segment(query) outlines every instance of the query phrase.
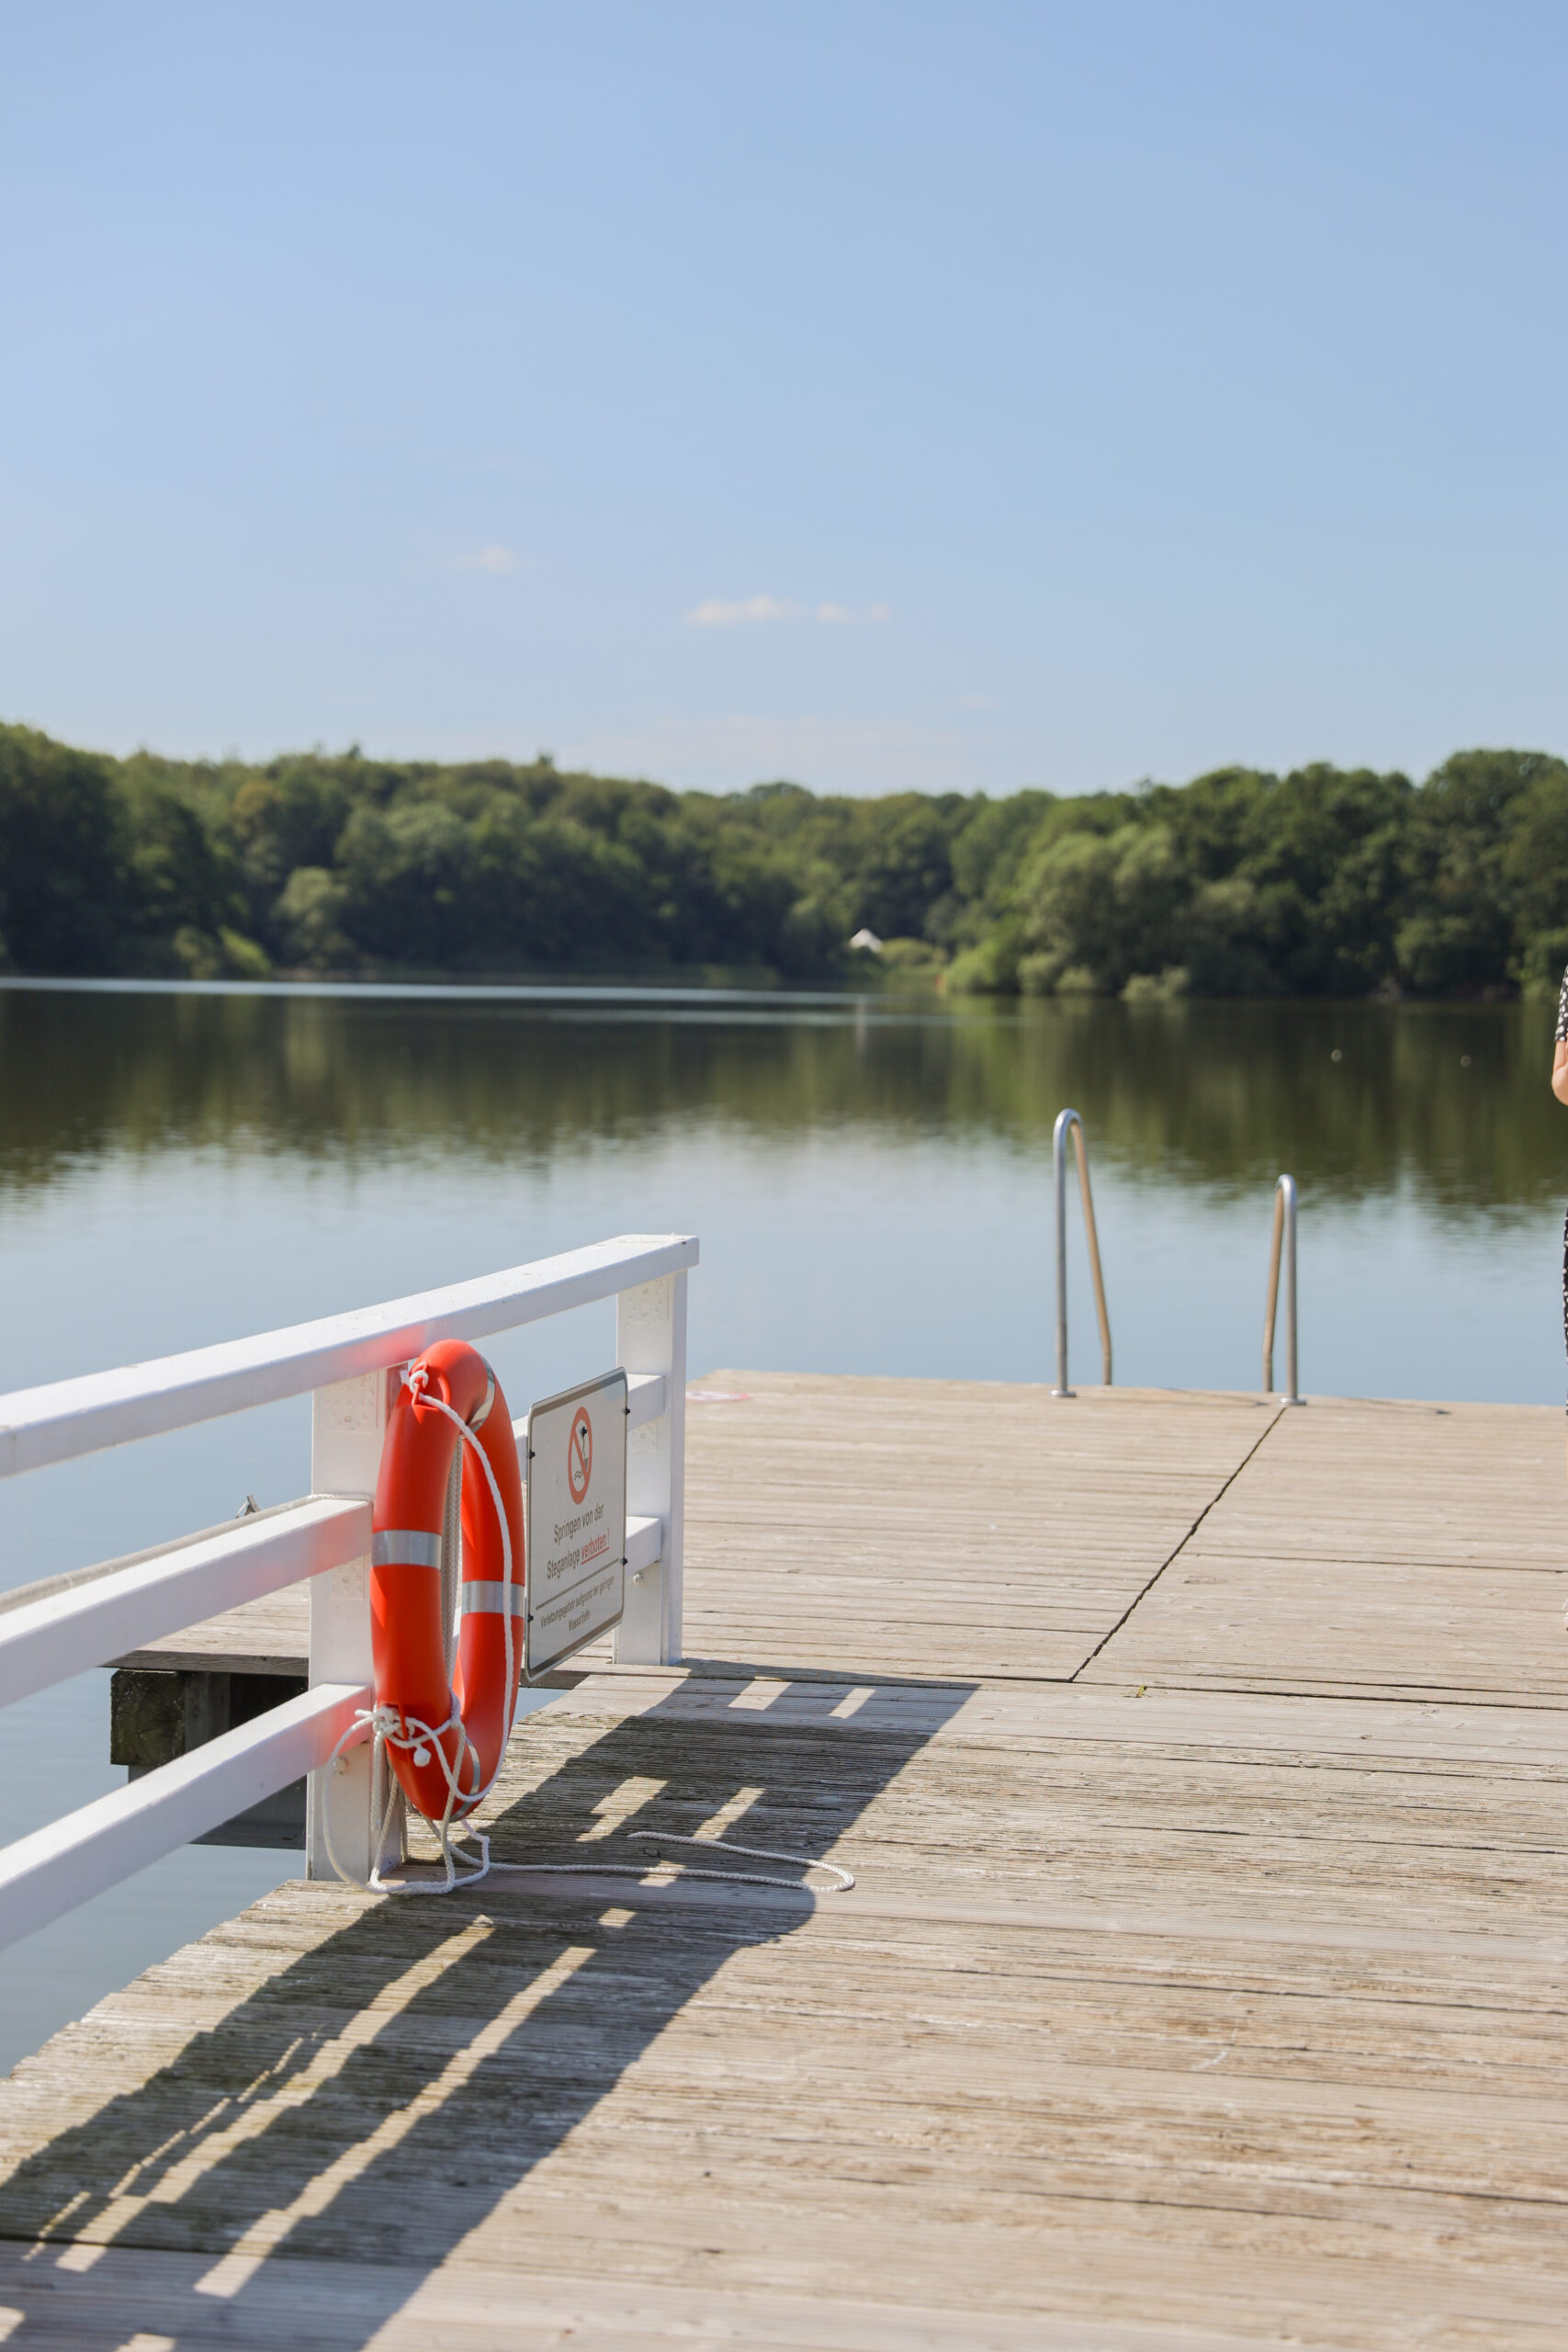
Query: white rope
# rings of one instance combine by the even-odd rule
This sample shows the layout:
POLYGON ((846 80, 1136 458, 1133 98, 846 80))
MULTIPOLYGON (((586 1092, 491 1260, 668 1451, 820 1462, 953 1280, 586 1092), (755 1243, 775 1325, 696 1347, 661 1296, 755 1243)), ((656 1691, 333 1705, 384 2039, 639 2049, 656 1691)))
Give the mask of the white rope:
POLYGON ((449 1688, 454 1680, 458 1642, 458 1591, 461 1571, 461 1477, 464 1451, 457 1446, 453 1453, 445 1501, 440 1555, 440 1598, 444 1663, 449 1688))
MULTIPOLYGON (((705 1847, 717 1844, 726 1851, 791 1864, 807 1870, 817 1869, 830 1872, 840 1883, 838 1888, 829 1891, 850 1891, 855 1886, 855 1879, 852 1872, 825 1860, 807 1858, 777 1849, 760 1849, 722 1840, 677 1836, 663 1832, 644 1830, 628 1833, 632 1841, 705 1847)), ((705 1871, 688 1868, 687 1875, 723 1876, 728 1874, 705 1871)), ((769 1883, 792 1884, 788 1881, 769 1883)))
POLYGON ((475 1453, 487 1481, 496 1513, 502 1546, 503 1627, 505 1667, 502 1729, 495 1766, 482 1788, 464 1794, 470 1811, 491 1789, 503 1761, 513 1725, 516 1694, 516 1665, 513 1644, 513 1621, 511 1600, 513 1556, 509 1524, 495 1471, 477 1434, 456 1410, 440 1398, 426 1392, 429 1374, 423 1364, 415 1364, 409 1376, 409 1387, 423 1396, 423 1402, 446 1416, 475 1453))
MULTIPOLYGON (((441 1820, 434 1822, 446 1871, 445 1883, 411 1883, 406 1885, 383 1881, 379 1872, 399 1789, 395 1776, 388 1775, 388 1801, 376 1834, 368 1884, 375 1892, 450 1892, 454 1886, 482 1877, 488 1865, 488 1851, 476 1871, 459 1875, 455 1862, 472 1858, 452 1849, 451 1837, 453 1809, 460 1795, 457 1775, 463 1762, 472 1755, 477 1777, 477 1757, 455 1708, 442 1725, 435 1728, 387 1704, 359 1710, 334 1747, 324 1769, 330 1774, 344 1748, 369 1730, 373 1737, 372 1782, 386 1747, 395 1747, 412 1753, 415 1763, 422 1767, 434 1758, 440 1763, 449 1790, 441 1820), (449 1761, 441 1744, 442 1735, 456 1728, 462 1742, 457 1767, 449 1761)), ((332 1838, 330 1801, 323 1803, 321 1820, 328 1857, 338 1878, 349 1885, 360 1883, 339 1861, 332 1838)))
MULTIPOLYGON (((829 1892, 851 1891, 856 1883, 852 1873, 827 1860, 717 1839, 702 1838, 655 1831, 629 1832, 630 1839, 663 1845, 682 1845, 787 1863, 807 1871, 815 1869, 830 1872, 840 1883, 829 1892)), ((617 1875, 646 1878, 648 1865, 577 1863, 566 1864, 494 1861, 490 1863, 491 1870, 545 1874, 617 1875)), ((796 1889, 797 1882, 774 1876, 682 1865, 682 1876, 796 1889)))
MULTIPOLYGON (((457 1874, 449 1836, 441 1837, 444 1880, 387 1882, 380 1877, 380 1861, 393 1803, 390 1799, 378 1835, 374 1863, 368 1883, 373 1892, 389 1894, 448 1894, 457 1887, 474 1884, 493 1872, 647 1879, 648 1864, 519 1862, 491 1859, 489 1835, 475 1831, 480 1852, 477 1867, 457 1874)), ((856 1883, 852 1872, 824 1860, 717 1839, 708 1839, 656 1831, 629 1832, 632 1841, 689 1846, 828 1871, 839 1883, 829 1892, 852 1891, 856 1883)), ((797 1882, 772 1875, 681 1865, 682 1877, 799 1890, 797 1882)), ((385 1708, 362 1713, 344 1739, 374 1716, 387 1716, 394 1726, 400 1721, 395 1709, 385 1708)), ((340 1878, 355 1883, 342 1869, 332 1848, 329 1815, 323 1813, 328 1854, 340 1878)), ((414 1733, 402 1737, 391 1729, 377 1733, 389 1745, 413 1747, 414 1733)), ((433 1739, 426 1726, 415 1724, 415 1731, 433 1739)), ((450 1811, 449 1805, 437 1832, 445 1828, 450 1811)), ((472 1860, 472 1856, 458 1852, 457 1860, 472 1860)))
MULTIPOLYGON (((483 1850, 481 1868, 451 1881, 383 1883, 374 1877, 370 1883, 378 1892, 447 1894, 454 1885, 468 1885, 493 1872, 601 1877, 619 1876, 646 1881, 651 1864, 514 1862, 491 1858, 489 1837, 475 1833, 483 1850)), ((816 1869, 830 1872, 839 1883, 828 1892, 851 1891, 856 1883, 852 1873, 826 1860, 713 1839, 676 1837, 658 1832, 633 1832, 631 1837, 660 1844, 682 1845, 789 1863, 807 1871, 816 1869)), ((773 1875, 681 1865, 681 1877, 783 1888, 801 1892, 798 1882, 773 1875)))
MULTIPOLYGON (((502 1611, 504 1645, 503 1723, 495 1766, 482 1787, 459 1790, 457 1775, 471 1757, 476 1782, 479 1759, 454 1703, 446 1722, 435 1729, 388 1704, 359 1711, 334 1747, 324 1770, 330 1775, 344 1749, 369 1729, 373 1739, 372 1788, 388 1747, 412 1753, 414 1763, 423 1768, 435 1756, 447 1784, 447 1800, 435 1829, 445 1874, 443 1881, 384 1881, 380 1868, 399 1791, 395 1774, 388 1773, 388 1801, 376 1832, 368 1886, 382 1894, 450 1894, 457 1886, 477 1883, 491 1871, 488 1837, 476 1832, 480 1851, 476 1866, 459 1873, 457 1860, 473 1862, 474 1856, 452 1846, 453 1814, 459 1800, 470 1813, 491 1789, 504 1758, 514 1720, 516 1668, 510 1594, 513 1563, 510 1527, 493 1467, 477 1435, 453 1408, 428 1391, 429 1371, 422 1363, 412 1369, 407 1385, 417 1398, 447 1418, 476 1453, 489 1487, 501 1532, 506 1606, 502 1611), (455 1728, 460 1741, 456 1764, 448 1760, 441 1740, 455 1728)), ((321 1818, 328 1858, 338 1878, 347 1884, 358 1883, 338 1860, 332 1840, 330 1797, 323 1796, 321 1818)))

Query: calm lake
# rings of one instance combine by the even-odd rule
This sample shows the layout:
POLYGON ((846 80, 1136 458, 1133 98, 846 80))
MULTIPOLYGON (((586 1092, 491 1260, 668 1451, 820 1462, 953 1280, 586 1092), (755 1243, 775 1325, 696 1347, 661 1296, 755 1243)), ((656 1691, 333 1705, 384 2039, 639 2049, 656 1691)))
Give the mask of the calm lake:
MULTIPOLYGON (((166 1352, 467 1277, 624 1231, 695 1231, 703 1254, 690 1288, 693 1373, 752 1366, 1048 1382, 1053 1376, 1051 1124, 1072 1102, 1087 1126, 1120 1384, 1256 1387, 1274 1177, 1289 1169, 1300 1186, 1301 1381, 1306 1392, 1560 1402, 1564 1389, 1560 1275, 1568 1119, 1549 1096, 1551 1006, 944 1004, 931 997, 590 989, 169 989, 0 985, 0 1307, 9 1388, 166 1352)), ((0 1486, 0 1588, 151 1544, 308 1487, 308 1407, 301 1401, 0 1486)), ((294 1855, 189 1849, 0 1957, 0 2068, 128 1977, 299 1867, 294 1855)), ((0 1713, 10 1836, 109 1788, 107 1673, 0 1713)), ((514 1409, 612 1361, 613 1315, 604 1306, 493 1347, 514 1409)), ((1073 1206, 1072 1377, 1098 1377, 1098 1343, 1073 1206)))

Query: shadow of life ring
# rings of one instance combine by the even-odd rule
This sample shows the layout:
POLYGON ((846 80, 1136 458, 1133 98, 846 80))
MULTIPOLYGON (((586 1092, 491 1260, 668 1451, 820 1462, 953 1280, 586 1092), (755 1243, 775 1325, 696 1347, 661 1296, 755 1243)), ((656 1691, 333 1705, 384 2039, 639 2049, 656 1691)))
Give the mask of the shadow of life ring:
POLYGON ((397 1778, 412 1804, 432 1823, 446 1826, 469 1814, 496 1777, 512 1726, 523 1650, 525 1566, 522 1483, 516 1444, 503 1393, 483 1356, 464 1341, 434 1343, 411 1367, 389 1417, 375 1497, 370 1589, 377 1729, 397 1778), (442 1533, 454 1448, 461 1448, 462 1572, 455 1670, 449 1682, 442 1601, 442 1533))

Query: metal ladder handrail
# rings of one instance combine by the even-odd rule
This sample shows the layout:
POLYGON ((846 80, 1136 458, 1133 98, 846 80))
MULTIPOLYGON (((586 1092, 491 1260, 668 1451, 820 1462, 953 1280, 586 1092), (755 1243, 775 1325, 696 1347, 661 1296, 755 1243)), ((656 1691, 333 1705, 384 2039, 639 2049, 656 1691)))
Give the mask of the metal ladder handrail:
POLYGON ((1075 1393, 1068 1385, 1067 1367, 1066 1136, 1071 1127, 1101 1342, 1103 1385, 1112 1385, 1111 1340, 1090 1186, 1083 1123, 1077 1110, 1065 1107, 1055 1119, 1053 1138, 1056 1256, 1056 1384, 1052 1395, 1070 1398, 1075 1393))
POLYGON ((1269 1394, 1273 1388, 1273 1352, 1282 1243, 1284 1247, 1286 1275, 1286 1349, 1288 1392, 1281 1401, 1292 1406, 1303 1403, 1298 1392, 1297 1310, 1296 1187, 1292 1175, 1281 1173, 1276 1182, 1263 1340, 1263 1390, 1269 1394))

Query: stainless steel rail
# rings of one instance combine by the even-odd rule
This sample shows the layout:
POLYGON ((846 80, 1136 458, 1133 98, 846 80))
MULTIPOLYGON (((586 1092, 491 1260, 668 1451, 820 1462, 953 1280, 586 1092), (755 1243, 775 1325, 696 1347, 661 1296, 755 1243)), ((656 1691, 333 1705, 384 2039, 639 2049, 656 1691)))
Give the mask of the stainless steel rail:
POLYGON ((1298 1391, 1297 1308, 1296 1187, 1292 1176, 1283 1172, 1277 1180, 1274 1197, 1271 1244, 1263 1336, 1263 1390, 1272 1392, 1274 1340, 1282 1243, 1286 1274, 1286 1329, 1287 1393, 1281 1401, 1293 1406, 1302 1403, 1298 1391))
POLYGON ((1111 1333, 1092 1201, 1083 1123, 1077 1110, 1065 1107, 1055 1120, 1053 1137, 1056 1260, 1056 1383, 1053 1395, 1069 1398, 1074 1393, 1068 1384, 1066 1279, 1066 1137, 1071 1127, 1101 1343, 1103 1385, 1112 1385, 1112 1356, 1111 1333))

